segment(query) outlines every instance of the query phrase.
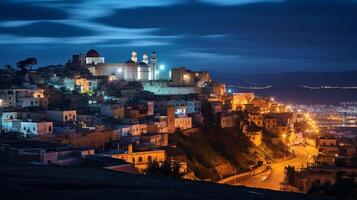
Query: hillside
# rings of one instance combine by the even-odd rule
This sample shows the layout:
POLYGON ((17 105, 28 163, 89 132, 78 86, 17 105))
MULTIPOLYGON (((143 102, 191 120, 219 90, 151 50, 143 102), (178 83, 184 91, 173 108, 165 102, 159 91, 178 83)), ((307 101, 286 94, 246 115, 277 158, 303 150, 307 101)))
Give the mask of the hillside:
POLYGON ((1 184, 0 191, 2 200, 16 200, 20 199, 33 200, 68 200, 77 199, 95 200, 99 199, 103 200, 116 199, 144 199, 148 200, 153 199, 157 200, 166 199, 194 199, 198 200, 221 199, 241 199, 239 200, 252 199, 287 199, 292 198, 297 199, 316 199, 302 194, 298 194, 265 190, 214 184, 214 183, 177 180, 163 178, 120 173, 94 168, 82 168, 78 167, 74 168, 49 166, 13 165, 5 165, 3 162, 0 166, 0 180, 1 184))
POLYGON ((228 129, 219 129, 212 131, 199 131, 198 133, 187 136, 179 132, 171 136, 170 139, 176 142, 176 148, 169 151, 169 154, 179 160, 187 162, 190 171, 194 173, 194 176, 202 180, 217 181, 228 176, 247 171, 252 167, 260 166, 262 161, 273 160, 283 157, 284 145, 273 144, 272 140, 275 136, 270 133, 264 132, 263 141, 262 145, 258 146, 253 145, 246 136, 245 136, 236 128, 230 128, 228 129))

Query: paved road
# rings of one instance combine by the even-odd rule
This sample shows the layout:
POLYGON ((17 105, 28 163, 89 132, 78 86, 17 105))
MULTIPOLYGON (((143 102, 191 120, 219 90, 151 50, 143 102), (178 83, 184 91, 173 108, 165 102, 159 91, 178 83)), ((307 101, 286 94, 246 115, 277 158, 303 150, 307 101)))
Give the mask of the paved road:
POLYGON ((254 176, 242 181, 238 182, 237 185, 242 185, 250 187, 258 188, 262 188, 276 190, 280 190, 281 185, 279 184, 283 181, 284 177, 284 168, 287 166, 295 166, 295 168, 299 168, 303 165, 307 166, 306 165, 307 162, 311 156, 316 154, 317 153, 317 149, 313 147, 309 146, 304 147, 302 146, 294 146, 293 149, 296 156, 296 157, 290 160, 285 161, 274 164, 271 165, 272 169, 271 170, 261 174, 254 176))

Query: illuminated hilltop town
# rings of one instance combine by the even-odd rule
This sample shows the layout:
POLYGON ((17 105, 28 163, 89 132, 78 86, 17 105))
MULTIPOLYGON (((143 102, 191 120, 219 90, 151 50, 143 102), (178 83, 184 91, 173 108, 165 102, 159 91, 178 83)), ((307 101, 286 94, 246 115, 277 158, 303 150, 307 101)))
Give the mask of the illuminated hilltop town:
POLYGON ((184 67, 174 67, 170 69, 161 63, 159 55, 154 50, 150 55, 146 53, 140 55, 135 49, 125 62, 107 63, 105 57, 93 49, 84 54, 76 54, 64 65, 49 66, 33 69, 38 61, 34 58, 19 61, 16 67, 6 66, 0 73, 0 83, 1 135, 0 150, 9 162, 67 166, 85 165, 132 173, 155 174, 160 166, 169 165, 178 175, 169 174, 168 176, 199 180, 208 180, 221 183, 255 186, 261 184, 253 182, 258 173, 262 175, 269 173, 277 177, 277 181, 266 180, 269 189, 305 192, 322 184, 334 184, 338 172, 356 175, 355 170, 348 165, 356 155, 356 144, 355 140, 322 133, 313 115, 299 107, 283 104, 271 97, 261 97, 251 93, 233 92, 227 89, 225 84, 212 80, 208 71, 194 71, 184 67), (295 167, 294 178, 284 176, 285 165, 280 163, 288 163, 295 167), (337 163, 345 162, 344 167, 337 167, 337 163), (246 184, 241 182, 242 177, 248 180, 246 184))

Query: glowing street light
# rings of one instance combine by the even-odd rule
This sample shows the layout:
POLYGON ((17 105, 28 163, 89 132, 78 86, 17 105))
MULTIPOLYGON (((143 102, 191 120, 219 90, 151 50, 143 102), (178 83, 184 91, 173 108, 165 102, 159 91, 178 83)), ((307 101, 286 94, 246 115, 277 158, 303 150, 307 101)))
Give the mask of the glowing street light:
POLYGON ((285 140, 286 136, 286 134, 282 134, 283 139, 285 140))
POLYGON ((159 67, 160 70, 165 70, 165 65, 161 64, 159 67))

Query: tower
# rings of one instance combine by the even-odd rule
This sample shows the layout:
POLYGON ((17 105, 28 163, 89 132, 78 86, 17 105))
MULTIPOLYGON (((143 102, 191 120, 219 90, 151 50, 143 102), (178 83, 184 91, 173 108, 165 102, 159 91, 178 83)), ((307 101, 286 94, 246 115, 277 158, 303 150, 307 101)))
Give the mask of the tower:
POLYGON ((156 80, 156 73, 155 75, 156 71, 157 63, 156 53, 154 50, 151 55, 151 60, 152 70, 152 74, 153 80, 156 80))
POLYGON ((174 133, 175 131, 175 110, 174 106, 170 105, 168 105, 167 108, 167 119, 168 133, 174 133))
POLYGON ((143 58, 142 62, 146 64, 149 64, 148 54, 146 53, 143 54, 143 58))
POLYGON ((131 60, 136 63, 138 62, 137 53, 137 51, 135 50, 133 50, 131 56, 131 60))

